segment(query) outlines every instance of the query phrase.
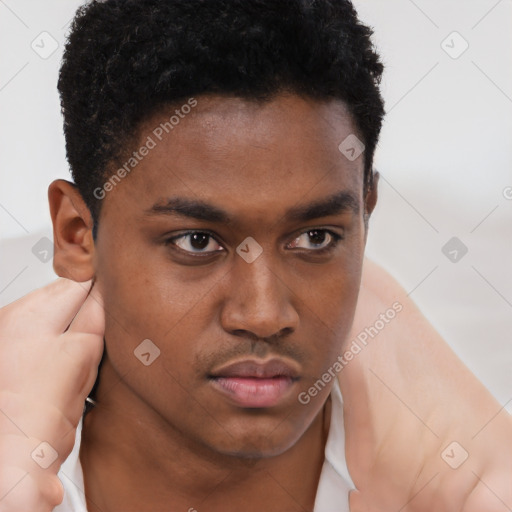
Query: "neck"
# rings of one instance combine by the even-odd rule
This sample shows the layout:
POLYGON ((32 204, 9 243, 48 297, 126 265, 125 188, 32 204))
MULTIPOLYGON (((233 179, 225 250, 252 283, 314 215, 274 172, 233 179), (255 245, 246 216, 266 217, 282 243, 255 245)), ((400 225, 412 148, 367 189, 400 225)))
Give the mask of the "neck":
POLYGON ((125 512, 145 510, 169 512, 169 503, 173 504, 172 511, 225 512, 227 503, 231 510, 241 509, 246 512, 301 511, 313 509, 319 479, 324 459, 324 451, 330 420, 330 399, 300 439, 288 450, 277 456, 262 458, 239 458, 235 456, 220 454, 191 440, 177 430, 150 407, 139 399, 116 375, 106 359, 97 393, 97 405, 84 417, 80 455, 84 476, 88 512, 125 512))

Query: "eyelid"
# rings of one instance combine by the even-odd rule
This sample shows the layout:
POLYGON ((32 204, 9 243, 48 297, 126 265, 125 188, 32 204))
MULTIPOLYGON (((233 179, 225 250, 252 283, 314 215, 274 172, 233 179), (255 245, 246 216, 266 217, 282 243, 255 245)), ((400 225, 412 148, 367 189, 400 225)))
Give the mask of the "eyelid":
POLYGON ((196 257, 209 256, 226 250, 224 245, 217 235, 206 229, 193 229, 189 230, 186 230, 165 238, 164 242, 166 246, 171 245, 177 250, 189 255, 196 257), (174 243, 175 240, 185 237, 189 235, 197 234, 199 233, 207 235, 213 239, 222 248, 214 251, 198 252, 194 252, 183 249, 174 243))
POLYGON ((292 248, 290 250, 296 251, 301 252, 299 251, 310 253, 321 253, 325 251, 332 249, 337 245, 339 241, 344 240, 344 229, 342 234, 330 228, 326 227, 320 227, 312 226, 297 232, 291 238, 287 245, 301 236, 311 231, 322 231, 328 233, 333 239, 331 243, 327 246, 323 248, 319 249, 292 248))
MULTIPOLYGON (((166 237, 164 241, 165 245, 172 245, 174 249, 192 257, 208 257, 227 250, 224 243, 218 235, 207 229, 189 229, 170 236, 166 237), (198 233, 206 234, 211 237, 221 248, 215 251, 199 252, 194 252, 183 249, 174 243, 174 240, 198 233)), ((286 249, 288 245, 299 237, 311 231, 323 231, 329 234, 333 239, 329 245, 320 249, 292 248, 290 250, 298 252, 320 254, 333 249, 337 246, 338 242, 344 239, 344 229, 342 234, 329 227, 325 227, 311 226, 296 232, 293 236, 287 237, 288 241, 285 245, 286 249)))

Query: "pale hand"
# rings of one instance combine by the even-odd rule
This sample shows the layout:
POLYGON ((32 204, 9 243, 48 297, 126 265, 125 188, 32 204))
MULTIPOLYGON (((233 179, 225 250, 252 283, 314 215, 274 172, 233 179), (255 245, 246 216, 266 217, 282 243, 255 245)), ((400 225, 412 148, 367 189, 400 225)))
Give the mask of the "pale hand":
POLYGON ((91 282, 78 283, 61 277, 51 284, 24 297, 0 310, 0 512, 49 512, 63 500, 63 487, 57 476, 61 465, 72 450, 77 426, 83 413, 84 402, 94 383, 103 351, 104 315, 101 297, 91 282))
POLYGON ((397 301, 404 307, 341 372, 340 383, 344 399, 347 463, 357 490, 350 494, 350 512, 510 512, 512 508, 512 418, 456 356, 394 279, 377 266, 366 260, 360 298, 350 339, 354 338, 397 301))

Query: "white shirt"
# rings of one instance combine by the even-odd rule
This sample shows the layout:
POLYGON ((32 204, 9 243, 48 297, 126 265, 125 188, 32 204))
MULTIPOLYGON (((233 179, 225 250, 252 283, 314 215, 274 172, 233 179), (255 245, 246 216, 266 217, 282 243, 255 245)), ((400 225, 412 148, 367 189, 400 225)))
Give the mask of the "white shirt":
MULTIPOLYGON (((343 419, 343 402, 337 379, 336 378, 331 393, 332 405, 330 426, 325 448, 325 458, 320 478, 313 512, 349 512, 348 495, 350 490, 355 488, 347 468, 345 456, 345 435, 343 419)), ((54 509, 54 512, 87 512, 84 490, 84 483, 83 474, 79 458, 82 424, 81 419, 76 432, 75 444, 71 453, 60 468, 59 477, 64 487, 64 498, 62 503, 54 509)))

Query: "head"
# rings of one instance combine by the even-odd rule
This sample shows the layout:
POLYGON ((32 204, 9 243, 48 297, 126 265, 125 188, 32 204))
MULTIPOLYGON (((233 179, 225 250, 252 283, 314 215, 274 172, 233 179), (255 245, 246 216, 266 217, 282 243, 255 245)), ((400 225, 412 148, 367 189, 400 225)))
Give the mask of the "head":
POLYGON ((90 3, 78 11, 67 43, 59 80, 67 153, 74 182, 55 181, 49 191, 56 249, 53 263, 58 274, 81 281, 93 278, 103 297, 106 314, 104 365, 99 374, 99 391, 104 370, 118 376, 133 405, 153 411, 189 440, 219 453, 248 457, 273 456, 291 447, 303 435, 323 407, 332 383, 306 405, 297 398, 333 365, 350 330, 357 300, 369 218, 377 199, 373 157, 384 113, 378 86, 383 68, 370 40, 371 30, 359 22, 350 1, 341 0, 211 0, 109 0, 90 3), (233 389, 226 365, 249 360, 255 364, 278 361, 272 370, 281 384, 263 401, 233 389), (151 355, 147 366, 135 355, 143 339, 151 355))

